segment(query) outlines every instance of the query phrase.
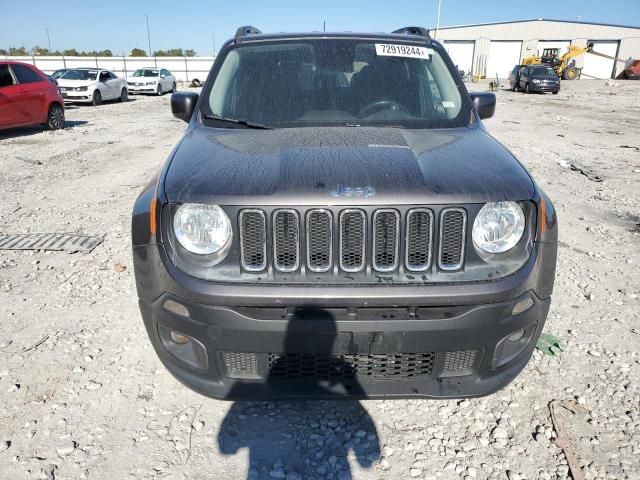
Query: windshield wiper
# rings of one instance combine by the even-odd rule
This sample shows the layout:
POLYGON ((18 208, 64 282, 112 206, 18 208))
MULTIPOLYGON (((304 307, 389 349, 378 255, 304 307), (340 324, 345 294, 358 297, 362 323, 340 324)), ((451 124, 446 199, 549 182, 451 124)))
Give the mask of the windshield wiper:
POLYGON ((272 129, 272 127, 263 124, 257 123, 252 122, 240 119, 235 119, 229 118, 213 115, 203 114, 203 119, 211 120, 216 123, 229 126, 230 125, 237 125, 241 126, 245 128, 256 129, 272 129))

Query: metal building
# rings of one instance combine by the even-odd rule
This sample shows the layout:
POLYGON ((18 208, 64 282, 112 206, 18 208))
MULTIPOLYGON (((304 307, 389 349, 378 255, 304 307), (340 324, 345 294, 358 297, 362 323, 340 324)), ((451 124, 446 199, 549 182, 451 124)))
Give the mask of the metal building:
MULTIPOLYGON (((640 27, 625 26, 575 21, 540 19, 444 27, 431 31, 431 36, 442 42, 459 69, 479 77, 495 77, 506 78, 515 65, 520 63, 523 58, 541 53, 544 48, 557 47, 564 53, 569 45, 574 45, 586 47, 588 43, 594 42, 594 51, 624 60, 631 58, 640 59, 640 27)), ((617 77, 624 69, 624 63, 587 53, 575 59, 576 67, 582 68, 582 79, 605 79, 617 77)))

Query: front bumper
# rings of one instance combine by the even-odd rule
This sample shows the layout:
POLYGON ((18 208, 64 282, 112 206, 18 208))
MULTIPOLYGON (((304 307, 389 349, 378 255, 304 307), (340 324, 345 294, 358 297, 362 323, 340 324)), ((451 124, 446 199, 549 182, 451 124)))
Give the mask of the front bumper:
POLYGON ((62 97, 65 103, 76 103, 93 102, 93 91, 88 90, 86 91, 65 91, 61 92, 62 97))
POLYGON ((157 89, 157 84, 141 86, 128 84, 127 83, 128 92, 131 93, 156 93, 157 89))
POLYGON ((495 392, 513 380, 527 363, 543 327, 551 300, 540 300, 531 292, 516 300, 494 304, 457 307, 425 307, 412 312, 405 308, 371 309, 268 308, 221 307, 190 303, 167 293, 153 303, 141 301, 140 307, 148 334, 161 361, 176 378, 190 388, 206 396, 222 399, 329 398, 405 398, 414 397, 457 398, 481 396, 495 392), (175 357, 159 333, 162 327, 196 338, 206 349, 208 362, 207 370, 195 369, 175 357), (527 340, 519 354, 500 368, 493 367, 495 349, 500 340, 522 330, 526 332, 527 340), (187 307, 190 318, 175 314, 162 307, 168 299, 187 307), (528 297, 534 304, 520 315, 512 315, 514 304, 528 297))
POLYGON ((529 84, 530 88, 530 91, 535 92, 559 92, 560 88, 560 84, 552 84, 548 85, 540 84, 529 84))

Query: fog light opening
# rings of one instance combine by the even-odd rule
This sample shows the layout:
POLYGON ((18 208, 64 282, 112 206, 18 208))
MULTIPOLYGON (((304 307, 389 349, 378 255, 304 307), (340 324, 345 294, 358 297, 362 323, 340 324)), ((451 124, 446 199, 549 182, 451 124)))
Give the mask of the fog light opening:
POLYGON ((517 315, 522 313, 531 308, 534 304, 533 300, 529 297, 526 298, 520 301, 514 306, 512 311, 512 315, 517 315))
POLYGON ((524 335, 526 330, 522 329, 509 336, 507 339, 512 342, 516 342, 521 339, 524 335))
POLYGON ((163 326, 158 326, 158 330, 164 349, 181 361, 194 368, 200 370, 208 370, 208 355, 206 347, 199 341, 192 337, 163 326))
POLYGON ((536 323, 523 329, 518 330, 502 338, 496 345, 492 361, 492 368, 495 369, 499 368, 507 364, 519 356, 528 346, 536 329, 536 323))

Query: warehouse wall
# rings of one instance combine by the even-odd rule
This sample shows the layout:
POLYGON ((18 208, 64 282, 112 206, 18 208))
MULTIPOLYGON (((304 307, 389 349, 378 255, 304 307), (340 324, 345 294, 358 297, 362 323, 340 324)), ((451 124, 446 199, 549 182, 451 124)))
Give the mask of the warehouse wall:
MULTIPOLYGON (((588 24, 584 23, 547 20, 533 20, 527 21, 439 28, 436 39, 442 41, 447 40, 476 41, 473 63, 475 76, 487 76, 486 68, 490 50, 491 41, 522 41, 520 59, 537 53, 538 41, 553 41, 570 40, 572 45, 586 46, 588 40, 616 40, 620 41, 618 57, 625 60, 630 57, 640 59, 640 28, 588 24)), ((623 63, 616 63, 615 75, 619 74, 624 68, 623 63)), ((576 66, 582 67, 584 60, 584 56, 576 58, 576 66)), ((436 33, 432 30, 431 35, 436 33)))
POLYGON ((172 72, 179 81, 190 81, 196 78, 204 82, 215 59, 214 57, 100 57, 42 56, 0 56, 0 60, 13 60, 32 64, 45 73, 49 74, 58 69, 67 68, 102 68, 114 72, 117 76, 125 77, 140 68, 164 68, 172 72))

